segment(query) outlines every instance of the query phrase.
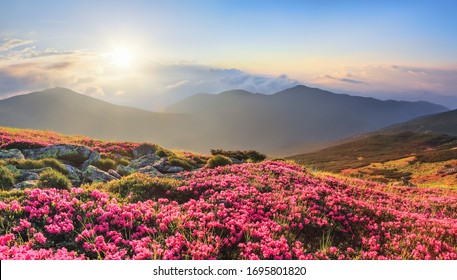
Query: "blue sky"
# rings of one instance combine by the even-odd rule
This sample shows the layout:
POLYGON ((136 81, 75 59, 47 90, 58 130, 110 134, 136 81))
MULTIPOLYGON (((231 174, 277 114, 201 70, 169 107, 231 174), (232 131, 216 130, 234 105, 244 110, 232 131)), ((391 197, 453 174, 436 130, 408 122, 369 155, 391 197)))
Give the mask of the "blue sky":
POLYGON ((454 98, 456 83, 453 78, 457 72, 457 38, 455 34, 457 1, 188 1, 23 1, 0 1, 0 83, 0 96, 8 96, 49 86, 64 86, 117 103, 154 108, 155 96, 169 94, 171 100, 202 91, 216 92, 238 86, 242 88, 269 93, 297 83, 307 84, 341 92, 385 98, 422 99, 439 102, 454 98), (25 66, 34 66, 26 71, 25 66))

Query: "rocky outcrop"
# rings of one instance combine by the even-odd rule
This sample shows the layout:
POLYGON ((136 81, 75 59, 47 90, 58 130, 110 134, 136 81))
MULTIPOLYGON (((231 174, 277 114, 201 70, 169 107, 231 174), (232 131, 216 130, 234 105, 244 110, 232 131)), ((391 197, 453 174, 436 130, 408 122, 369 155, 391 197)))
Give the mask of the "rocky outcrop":
POLYGON ((25 158, 21 151, 17 149, 12 149, 8 150, 0 150, 0 159, 18 159, 20 160, 25 158))
POLYGON ((139 158, 146 155, 150 155, 155 153, 157 149, 158 148, 154 145, 145 143, 140 145, 132 151, 133 155, 135 158, 139 158))
POLYGON ((117 172, 122 175, 125 176, 132 174, 137 171, 135 169, 128 166, 118 165, 116 168, 116 172, 117 172))
POLYGON ((162 170, 163 170, 164 173, 178 173, 184 171, 184 168, 177 166, 164 166, 162 170))
POLYGON ((141 168, 137 171, 137 172, 145 174, 151 177, 157 177, 162 175, 159 171, 152 166, 146 166, 141 168))
POLYGON ((87 168, 91 164, 101 159, 98 152, 90 150, 90 149, 84 146, 65 144, 60 145, 54 145, 42 148, 36 149, 26 149, 22 151, 26 159, 27 158, 32 159, 55 158, 63 161, 70 162, 75 166, 81 165, 83 170, 87 168))
POLYGON ((28 188, 33 188, 37 186, 38 182, 38 180, 26 180, 28 181, 23 181, 18 183, 15 185, 14 186, 15 189, 19 189, 22 190, 28 188))
POLYGON ((117 178, 102 170, 94 166, 90 165, 89 165, 83 173, 83 182, 107 182, 115 180, 117 180, 117 178))
POLYGON ((68 175, 67 176, 70 180, 75 181, 82 181, 83 176, 83 172, 77 168, 71 165, 66 164, 64 165, 67 171, 68 171, 68 175))
POLYGON ((127 166, 136 170, 137 170, 143 167, 150 166, 154 166, 160 159, 160 157, 154 154, 148 154, 150 155, 145 155, 137 159, 131 161, 131 163, 127 166))
POLYGON ((20 174, 18 180, 19 181, 39 180, 39 176, 36 172, 32 172, 28 170, 19 170, 20 174))

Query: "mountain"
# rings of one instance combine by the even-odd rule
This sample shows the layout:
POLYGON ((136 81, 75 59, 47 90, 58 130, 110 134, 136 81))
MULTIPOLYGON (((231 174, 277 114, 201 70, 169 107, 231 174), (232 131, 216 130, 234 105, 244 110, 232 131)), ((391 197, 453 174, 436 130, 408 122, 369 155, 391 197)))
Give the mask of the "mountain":
MULTIPOLYGON (((117 140, 148 141, 159 143, 169 143, 176 146, 181 144, 168 136, 173 133, 177 124, 187 125, 188 119, 178 114, 157 113, 128 107, 115 105, 63 88, 55 88, 46 90, 0 100, 0 125, 24 128, 44 129, 69 134, 78 134, 97 138, 117 140)), ((186 127, 178 127, 179 130, 186 127)))
POLYGON ((27 128, 52 130, 67 134, 79 134, 103 139, 153 142, 164 146, 207 153, 211 148, 234 149, 254 149, 272 155, 283 155, 318 147, 324 143, 356 134, 374 130, 422 115, 446 111, 444 107, 425 102, 380 101, 375 99, 338 94, 303 86, 298 86, 272 95, 256 94, 239 90, 224 92, 218 95, 198 94, 169 107, 165 112, 159 113, 115 105, 62 88, 55 88, 0 100, 0 125, 27 128))
POLYGON ((380 133, 396 133, 408 131, 420 133, 439 133, 451 135, 457 135, 457 110, 454 110, 446 112, 424 116, 405 122, 398 124, 393 125, 381 130, 380 133))
POLYGON ((219 138, 227 140, 223 144, 240 147, 247 146, 264 150, 268 152, 279 152, 284 154, 313 149, 324 143, 356 134, 376 130, 389 125, 411 119, 418 116, 446 111, 445 107, 426 102, 383 101, 372 98, 360 97, 333 93, 315 88, 311 88, 304 86, 297 86, 271 95, 256 94, 240 90, 224 92, 218 95, 204 94, 195 95, 168 107, 165 111, 171 113, 183 113, 198 116, 204 120, 210 131, 217 131, 219 138))

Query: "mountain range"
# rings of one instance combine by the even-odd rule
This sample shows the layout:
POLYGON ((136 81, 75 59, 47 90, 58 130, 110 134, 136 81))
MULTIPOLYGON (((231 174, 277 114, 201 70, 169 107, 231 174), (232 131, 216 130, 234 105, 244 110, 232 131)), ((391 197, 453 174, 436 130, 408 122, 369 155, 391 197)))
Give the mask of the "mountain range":
POLYGON ((313 149, 329 142, 356 134, 368 132, 425 115, 447 111, 446 107, 426 102, 382 101, 377 99, 339 94, 304 86, 297 86, 271 95, 267 95, 238 90, 224 92, 216 95, 206 94, 197 94, 166 108, 165 112, 159 113, 111 104, 64 88, 55 88, 0 100, 0 125, 26 128, 47 129, 69 134, 79 134, 99 138, 113 140, 146 141, 173 148, 191 150, 207 153, 211 148, 236 149, 255 149, 269 154, 280 155, 291 154, 313 149))

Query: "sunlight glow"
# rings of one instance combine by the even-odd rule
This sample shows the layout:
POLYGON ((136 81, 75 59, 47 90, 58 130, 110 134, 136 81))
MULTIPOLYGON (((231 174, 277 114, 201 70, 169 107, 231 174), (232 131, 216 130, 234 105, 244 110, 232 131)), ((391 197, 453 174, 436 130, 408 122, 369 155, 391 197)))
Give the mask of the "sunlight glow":
POLYGON ((134 56, 132 51, 128 49, 123 48, 119 48, 114 51, 111 55, 111 59, 113 63, 114 64, 120 67, 124 68, 128 68, 132 66, 132 63, 134 59, 134 56))

